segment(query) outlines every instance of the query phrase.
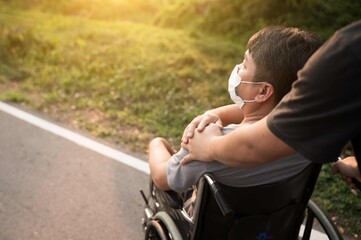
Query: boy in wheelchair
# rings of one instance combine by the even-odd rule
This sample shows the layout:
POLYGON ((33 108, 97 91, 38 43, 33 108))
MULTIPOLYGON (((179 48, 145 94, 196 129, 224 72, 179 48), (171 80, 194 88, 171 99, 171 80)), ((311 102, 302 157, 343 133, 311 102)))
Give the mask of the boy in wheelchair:
MULTIPOLYGON (((266 116, 290 89, 292 84, 297 78, 297 71, 301 69, 307 60, 321 45, 321 41, 316 34, 296 28, 276 27, 267 27, 256 33, 249 39, 242 63, 235 66, 229 79, 228 88, 231 98, 239 109, 240 117, 240 123, 224 126, 219 120, 216 124, 220 125, 222 134, 231 134, 232 130, 239 127, 245 128, 266 116)), ((232 168, 215 161, 208 163, 193 161, 186 165, 181 165, 180 161, 188 152, 182 147, 176 154, 164 138, 155 138, 150 142, 148 156, 152 182, 152 191, 161 196, 161 204, 164 209, 171 203, 167 200, 167 194, 164 195, 161 191, 167 191, 171 190, 183 194, 191 207, 194 202, 195 191, 191 199, 188 194, 204 173, 211 173, 217 182, 232 187, 249 187, 275 183, 288 179, 298 174, 310 164, 308 160, 298 154, 261 166, 246 169, 232 168)))

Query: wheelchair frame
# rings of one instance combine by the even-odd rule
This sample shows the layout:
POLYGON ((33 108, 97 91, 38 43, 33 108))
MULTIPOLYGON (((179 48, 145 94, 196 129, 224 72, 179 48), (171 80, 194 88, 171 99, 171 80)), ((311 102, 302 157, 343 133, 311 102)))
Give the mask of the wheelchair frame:
MULTIPOLYGON (((157 190, 151 180, 150 183, 150 197, 146 198, 143 192, 141 191, 146 204, 145 211, 145 216, 143 219, 143 228, 145 231, 145 239, 156 239, 167 240, 172 239, 176 240, 187 239, 202 239, 202 230, 198 230, 203 223, 199 223, 202 214, 203 202, 208 200, 203 200, 202 195, 205 190, 208 189, 220 210, 224 218, 229 218, 235 215, 235 212, 230 205, 223 193, 223 185, 215 181, 212 175, 207 173, 203 175, 198 185, 197 199, 194 208, 194 213, 193 217, 189 216, 183 208, 183 199, 177 194, 171 191, 165 192, 157 190), (152 205, 148 202, 152 200, 152 205)), ((298 236, 298 239, 309 240, 315 219, 317 219, 329 239, 334 240, 344 239, 337 228, 327 216, 310 198, 320 170, 321 166, 317 165, 312 170, 310 187, 302 198, 305 204, 300 217, 300 222, 296 228, 297 233, 302 222, 304 222, 303 236, 298 236)), ((259 240, 272 239, 274 238, 267 238, 267 234, 262 237, 260 234, 259 238, 253 238, 259 240)))

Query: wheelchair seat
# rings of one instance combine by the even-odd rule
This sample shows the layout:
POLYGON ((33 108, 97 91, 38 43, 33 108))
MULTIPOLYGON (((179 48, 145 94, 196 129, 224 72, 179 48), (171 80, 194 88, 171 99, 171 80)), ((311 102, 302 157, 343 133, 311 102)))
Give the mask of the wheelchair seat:
MULTIPOLYGON (((184 211, 181 207, 180 196, 174 193, 159 191, 151 183, 151 196, 155 202, 154 215, 145 220, 146 239, 219 239, 286 240, 298 239, 299 231, 305 215, 306 209, 314 188, 322 165, 311 163, 295 176, 282 181, 270 184, 248 187, 231 187, 215 181, 211 174, 207 173, 202 176, 197 185, 197 194, 192 217, 184 217, 184 211), (164 215, 170 216, 165 219, 164 215), (171 207, 168 202, 172 202, 171 207)), ((334 230, 337 239, 343 239, 335 227, 334 230)), ((310 229, 306 229, 307 235, 304 239, 309 239, 310 229)), ((322 211, 318 211, 316 215, 322 215, 322 211)))
POLYGON ((286 180, 279 182, 265 185, 248 187, 231 187, 218 183, 220 191, 224 194, 222 198, 228 203, 230 209, 225 211, 227 215, 225 217, 218 205, 216 198, 212 195, 212 189, 204 176, 200 181, 194 216, 197 219, 192 232, 192 239, 297 239, 300 227, 308 201, 311 196, 322 165, 311 163, 298 174, 286 180))

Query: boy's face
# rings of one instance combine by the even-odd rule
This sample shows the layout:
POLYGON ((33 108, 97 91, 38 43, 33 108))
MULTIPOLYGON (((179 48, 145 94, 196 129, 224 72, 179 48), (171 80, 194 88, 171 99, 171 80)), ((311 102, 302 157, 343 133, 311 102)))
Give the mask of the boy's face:
MULTIPOLYGON (((243 68, 238 71, 238 74, 242 80, 242 81, 249 82, 253 82, 254 77, 256 72, 256 66, 251 54, 250 54, 248 50, 244 53, 243 68)), ((242 84, 242 82, 238 85, 236 89, 236 92, 239 97, 240 95, 242 99, 254 99, 254 96, 258 93, 258 89, 257 85, 251 84, 242 84)))
POLYGON ((243 66, 245 67, 240 71, 238 73, 240 77, 243 81, 247 81, 252 82, 254 78, 256 70, 256 66, 251 55, 248 50, 247 50, 244 55, 243 66))

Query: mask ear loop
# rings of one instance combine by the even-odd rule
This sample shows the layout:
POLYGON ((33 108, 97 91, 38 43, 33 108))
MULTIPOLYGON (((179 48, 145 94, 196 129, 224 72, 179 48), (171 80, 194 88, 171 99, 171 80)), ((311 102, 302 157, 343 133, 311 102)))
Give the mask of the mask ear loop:
POLYGON ((252 84, 256 85, 268 83, 266 82, 257 82, 245 81, 241 80, 241 83, 252 84))

